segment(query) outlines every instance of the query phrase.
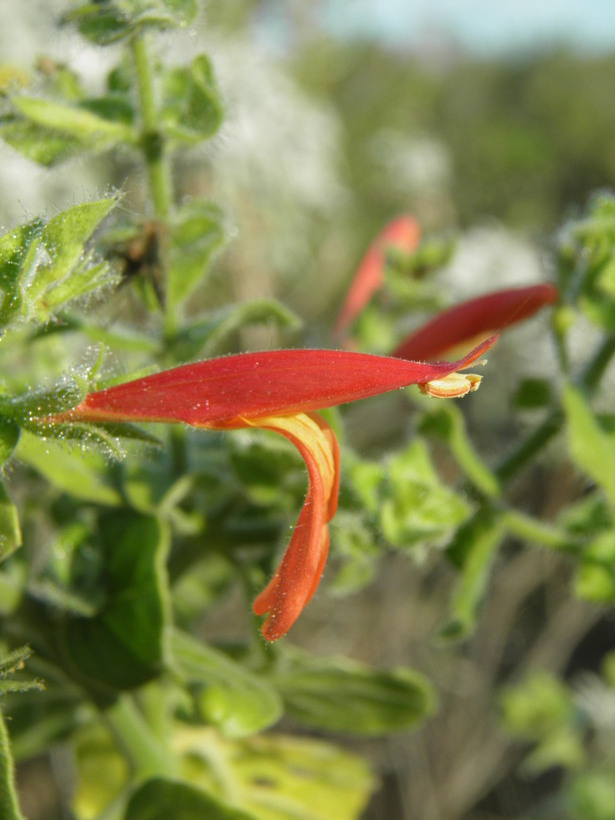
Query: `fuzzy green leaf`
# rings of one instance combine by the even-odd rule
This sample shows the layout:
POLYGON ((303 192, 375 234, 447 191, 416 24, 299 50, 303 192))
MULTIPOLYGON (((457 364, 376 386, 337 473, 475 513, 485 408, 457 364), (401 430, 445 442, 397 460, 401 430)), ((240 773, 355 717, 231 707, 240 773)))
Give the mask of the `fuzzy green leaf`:
POLYGON ((615 601, 615 531, 611 530, 596 536, 583 552, 581 561, 575 581, 575 592, 581 598, 597 603, 611 603, 615 601))
POLYGON ((115 506, 120 504, 122 500, 120 494, 110 481, 105 457, 100 453, 90 450, 67 449, 66 445, 25 431, 20 439, 17 451, 18 457, 36 470, 58 489, 84 501, 99 504, 115 506))
POLYGON ((83 143, 78 139, 55 129, 42 126, 34 122, 12 116, 0 118, 0 138, 27 158, 44 166, 49 167, 64 161, 84 150, 83 143))
POLYGON ((13 417, 21 423, 35 419, 39 419, 52 414, 63 412, 76 406, 84 397, 86 392, 84 384, 78 379, 71 377, 66 377, 51 388, 38 390, 11 399, 10 405, 13 417))
POLYGON ((179 305, 189 297, 197 285, 204 281, 214 255, 224 242, 225 237, 223 225, 224 217, 222 211, 211 203, 197 201, 183 207, 174 218, 170 233, 169 252, 169 273, 167 281, 167 299, 171 305, 179 305))
POLYGON ((169 544, 168 532, 156 518, 122 510, 102 515, 99 520, 98 539, 104 565, 100 580, 106 598, 95 617, 70 617, 64 624, 59 646, 63 662, 69 672, 97 692, 107 693, 139 686, 160 673, 164 658, 164 633, 167 615, 167 585, 164 564, 169 544))
POLYGON ((111 281, 108 263, 92 264, 84 252, 84 246, 101 222, 115 206, 117 200, 112 197, 72 207, 52 218, 42 230, 41 241, 49 257, 49 262, 38 266, 34 275, 30 277, 25 295, 31 307, 40 319, 44 320, 60 306, 111 281))
POLYGON ((20 526, 18 512, 9 495, 3 481, 0 479, 0 561, 3 560, 15 551, 22 543, 20 526))
POLYGON ((0 418, 0 467, 5 464, 11 456, 18 442, 20 433, 19 425, 10 419, 0 418))
POLYGON ((135 143, 135 135, 133 129, 126 123, 116 119, 107 119, 87 107, 68 105, 40 98, 20 96, 12 98, 13 107, 25 118, 36 125, 59 132, 61 134, 75 139, 83 146, 92 150, 103 150, 119 143, 135 143))
POLYGON ((31 266, 41 234, 42 226, 42 221, 38 219, 14 229, 0 238, 0 328, 5 326, 21 310, 23 282, 31 266))
POLYGON ((387 540, 395 546, 407 548, 419 545, 437 544, 447 537, 452 528, 462 523, 469 513, 469 507, 461 497, 442 484, 434 469, 425 443, 417 439, 406 450, 389 459, 385 473, 386 479, 381 488, 380 525, 387 540))
POLYGON ((448 551, 449 556, 461 569, 451 605, 452 618, 440 632, 440 638, 458 640, 467 637, 472 631, 476 623, 479 607, 484 595, 495 554, 504 534, 504 527, 496 517, 486 514, 475 518, 459 529, 448 551))
POLYGON ((294 651, 286 657, 272 678, 282 695, 288 712, 297 720, 309 726, 328 731, 338 731, 361 735, 377 735, 410 729, 434 711, 435 695, 429 682, 416 671, 406 668, 387 670, 375 670, 343 658, 316 658, 294 651))
POLYGON ((144 27, 168 28, 189 25, 194 19, 198 11, 198 0, 97 0, 91 0, 80 7, 67 13, 63 21, 75 23, 83 36, 98 45, 106 45, 133 34, 144 27))
POLYGON ((141 785, 129 801, 123 820, 185 820, 195 820, 199 818, 210 820, 257 820, 256 816, 225 804, 202 790, 183 782, 160 778, 152 778, 141 785))
POLYGON ((164 79, 163 90, 163 103, 161 113, 164 131, 171 137, 182 142, 195 143, 212 136, 218 129, 222 122, 223 110, 210 61, 204 54, 194 59, 190 66, 177 68, 169 72, 164 79))
POLYGON ((219 651, 176 630, 171 637, 171 648, 176 668, 186 681, 206 686, 200 699, 200 706, 205 718, 214 725, 227 737, 242 737, 258 732, 276 722, 281 715, 282 707, 278 694, 270 684, 241 666, 219 651))
POLYGON ((208 356, 214 354, 242 328, 252 324, 270 324, 278 328, 289 330, 295 330, 301 326, 301 320, 291 311, 275 299, 262 299, 243 303, 229 305, 202 316, 182 328, 173 341, 174 354, 181 360, 188 360, 200 356, 208 356))
POLYGON ((581 392, 576 387, 568 386, 564 392, 564 407, 568 422, 568 445, 571 456, 582 471, 600 486, 612 504, 615 504, 615 471, 612 467, 615 463, 615 437, 602 429, 581 392))
POLYGON ((183 731, 183 744, 191 764, 191 779, 209 791, 221 793, 220 780, 215 761, 220 759, 227 762, 226 773, 235 804, 243 810, 253 813, 260 820, 353 820, 360 816, 375 785, 374 778, 364 761, 358 756, 336 747, 329 741, 269 734, 233 741, 224 741, 200 728, 183 731))
POLYGON ((82 256, 84 244, 92 235, 100 223, 110 212, 117 203, 116 198, 111 197, 88 203, 80 204, 62 212, 50 220, 45 227, 42 234, 42 241, 51 259, 51 265, 45 269, 47 281, 54 281, 68 274, 77 264, 82 256))

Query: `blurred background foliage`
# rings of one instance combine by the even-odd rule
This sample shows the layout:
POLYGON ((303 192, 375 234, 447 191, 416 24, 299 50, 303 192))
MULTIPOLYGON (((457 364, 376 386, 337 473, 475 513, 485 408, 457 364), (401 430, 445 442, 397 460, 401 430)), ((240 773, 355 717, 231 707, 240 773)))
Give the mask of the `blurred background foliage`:
MULTIPOLYGON (((346 444, 341 509, 333 525, 333 554, 324 593, 319 593, 276 662, 260 658, 245 612, 256 579, 264 578, 304 496, 304 477, 285 446, 262 435, 242 432, 230 437, 173 431, 163 448, 102 431, 86 454, 26 431, 6 473, 0 513, 17 546, 13 499, 22 516, 24 548, 5 563, 0 580, 6 648, 28 639, 38 651, 28 668, 47 683, 47 700, 35 688, 7 697, 27 817, 101 817, 131 779, 112 732, 138 738, 144 714, 182 762, 182 789, 155 778, 132 794, 125 818, 147 817, 148 805, 167 812, 180 802, 189 817, 408 818, 408 820, 614 819, 613 373, 596 397, 599 415, 570 387, 561 407, 554 398, 566 374, 589 360, 593 343, 613 337, 613 202, 594 191, 615 185, 615 56, 583 54, 564 46, 480 59, 448 41, 397 51, 373 40, 337 40, 318 23, 318 2, 288 3, 282 34, 264 37, 274 4, 263 0, 208 2, 204 15, 159 37, 165 132, 178 152, 173 157, 176 208, 166 228, 152 204, 131 129, 137 120, 129 64, 118 45, 100 49, 55 20, 76 4, 6 3, 0 85, 5 93, 61 98, 106 121, 87 135, 87 119, 58 141, 31 142, 11 119, 2 122, 0 219, 7 229, 31 221, 31 236, 48 243, 65 220, 79 233, 78 256, 88 273, 49 299, 44 270, 27 296, 33 326, 20 326, 0 355, 6 389, 33 392, 32 408, 76 398, 90 381, 233 350, 333 344, 330 330, 350 278, 368 244, 392 216, 413 212, 423 228, 424 243, 413 260, 390 260, 387 288, 356 325, 356 344, 384 352, 427 312, 496 287, 558 277, 565 307, 558 312, 555 340, 567 335, 567 354, 547 334, 547 318, 509 332, 492 354, 484 388, 459 408, 395 394, 330 414, 346 444), (567 434, 515 479, 506 498, 515 512, 499 515, 486 490, 493 475, 473 463, 471 441, 486 464, 501 462, 510 444, 542 423, 544 413, 554 432, 566 413, 567 434), (168 286, 179 309, 161 317, 158 247, 171 237, 169 252, 184 275, 168 286), (139 614, 151 629, 118 640, 114 624, 127 624, 121 606, 131 589, 140 589, 139 614), (169 636, 175 667, 159 680, 170 591, 176 632, 169 636), (79 257, 100 221, 114 207, 93 255, 79 257), (35 388, 70 370, 73 379, 42 395, 35 388), (103 299, 87 295, 86 280, 107 286, 103 299), (283 733, 259 734, 284 712, 283 733), (168 588, 162 596, 161 560, 168 556, 168 588), (247 816, 220 803, 231 792, 247 816), (97 720, 97 707, 108 709, 106 724, 97 720)), ((2 445, 9 456, 16 442, 13 421, 2 426, 2 445)), ((161 773, 153 752, 145 771, 161 773)))

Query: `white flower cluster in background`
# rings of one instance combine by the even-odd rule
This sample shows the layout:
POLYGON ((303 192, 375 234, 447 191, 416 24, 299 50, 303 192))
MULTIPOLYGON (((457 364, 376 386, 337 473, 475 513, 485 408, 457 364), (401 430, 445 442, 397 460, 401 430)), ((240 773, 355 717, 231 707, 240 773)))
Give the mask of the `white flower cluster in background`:
MULTIPOLYGON (((18 71, 28 83, 26 90, 37 94, 34 66, 40 57, 44 56, 65 64, 78 73, 85 87, 92 94, 100 93, 105 75, 117 57, 116 49, 101 49, 89 44, 69 27, 57 27, 57 20, 68 6, 68 2, 48 2, 44 0, 1 0, 0 5, 0 66, 18 71)), ((80 201, 92 199, 105 191, 97 172, 89 157, 79 157, 49 169, 34 163, 0 140, 0 188, 3 193, 0 199, 0 233, 37 215, 49 216, 80 201)))
POLYGON ((339 179, 341 128, 337 115, 332 109, 308 98, 297 86, 281 64, 262 52, 256 44, 247 38, 213 39, 208 36, 206 49, 211 55, 225 105, 225 120, 220 133, 211 143, 204 146, 210 165, 212 193, 221 202, 233 209, 240 230, 256 259, 281 275, 291 274, 307 264, 314 248, 315 228, 338 215, 346 203, 346 193, 339 179))

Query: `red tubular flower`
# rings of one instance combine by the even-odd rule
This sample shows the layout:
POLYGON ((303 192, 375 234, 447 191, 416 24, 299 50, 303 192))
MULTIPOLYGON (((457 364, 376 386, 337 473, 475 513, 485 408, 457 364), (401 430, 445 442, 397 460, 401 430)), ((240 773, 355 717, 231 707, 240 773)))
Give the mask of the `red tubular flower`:
POLYGON ((457 305, 438 314, 402 342, 391 355, 405 359, 436 360, 460 345, 471 345, 502 330, 511 325, 529 318, 546 305, 556 303, 558 296, 557 289, 548 283, 539 285, 496 291, 457 305))
POLYGON ((286 634, 316 590, 325 565, 329 543, 328 523, 336 512, 339 482, 339 449, 332 429, 313 411, 418 383, 424 392, 439 396, 460 396, 477 388, 480 377, 457 373, 479 358, 495 342, 495 337, 482 343, 463 359, 452 363, 422 363, 396 358, 332 350, 283 350, 234 355, 185 365, 88 394, 81 404, 67 412, 48 417, 45 422, 181 422, 200 428, 223 430, 252 427, 276 431, 295 445, 305 461, 309 479, 307 495, 291 541, 274 576, 254 604, 255 614, 267 616, 262 629, 264 637, 271 642, 286 634))
POLYGON ((408 254, 416 249, 420 240, 420 225, 411 215, 403 215, 390 222, 375 239, 368 249, 358 268, 338 317, 334 330, 336 337, 341 337, 374 294, 384 284, 384 272, 387 250, 397 250, 408 254))

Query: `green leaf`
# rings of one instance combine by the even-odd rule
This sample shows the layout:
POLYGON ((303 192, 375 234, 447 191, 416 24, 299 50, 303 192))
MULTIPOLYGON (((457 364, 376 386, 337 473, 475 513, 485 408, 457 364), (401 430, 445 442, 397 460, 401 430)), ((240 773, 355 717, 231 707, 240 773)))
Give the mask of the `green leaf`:
POLYGON ((119 143, 134 144, 135 134, 132 128, 124 122, 103 117, 86 107, 70 105, 40 98, 20 96, 11 99, 14 108, 29 121, 37 125, 75 139, 83 146, 92 150, 103 150, 119 143))
POLYGON ((20 430, 19 426, 13 421, 9 419, 0 418, 0 467, 6 463, 11 456, 19 440, 20 430))
POLYGON ((122 503, 121 495, 110 481, 107 459, 101 454, 91 450, 85 451, 70 449, 58 442, 41 437, 25 431, 21 436, 17 449, 17 456, 36 470, 58 489, 84 501, 98 504, 115 506, 122 503))
POLYGON ((545 672, 535 672, 521 684, 502 690, 501 705, 504 721, 509 732, 523 739, 537 741, 537 746, 524 761, 523 768, 527 772, 538 773, 555 766, 575 768, 582 764, 585 756, 581 739, 575 731, 575 708, 570 692, 558 679, 545 672))
POLYGON ((78 299, 103 287, 118 284, 120 277, 112 272, 110 266, 107 262, 101 262, 95 265, 87 263, 74 270, 68 278, 54 286, 45 296, 45 306, 48 311, 53 312, 66 303, 78 299))
POLYGON ((121 123, 127 126, 132 126, 135 119, 135 111, 130 96, 126 93, 111 92, 104 96, 93 98, 88 98, 80 100, 80 108, 93 114, 101 118, 106 122, 112 122, 121 123))
POLYGON ((612 603, 615 599, 615 531, 611 530, 596 536, 584 551, 575 582, 575 592, 581 598, 597 603, 612 603))
POLYGON ((379 670, 364 666, 344 658, 317 658, 295 651, 284 656, 272 679, 282 694, 287 711, 297 720, 306 725, 327 731, 338 731, 361 735, 379 735, 411 728, 434 711, 435 695, 429 682, 416 671, 406 668, 379 670))
POLYGON ((99 519, 98 540, 103 562, 103 569, 99 583, 103 585, 104 603, 94 617, 69 617, 63 625, 59 647, 62 659, 68 671, 94 691, 104 693, 137 687, 160 673, 164 659, 164 633, 167 617, 167 584, 164 566, 169 544, 168 530, 154 517, 141 515, 128 509, 103 514, 99 519))
POLYGON ((225 344, 242 328, 248 325, 269 323, 281 329, 295 330, 301 326, 301 320, 292 312, 275 299, 263 299, 249 302, 229 305, 200 317, 181 329, 173 341, 173 351, 180 360, 188 360, 199 356, 207 356, 216 352, 225 344))
POLYGON ((225 737, 235 738, 242 737, 261 731, 276 722, 282 714, 281 700, 272 685, 236 663, 221 652, 178 631, 173 631, 170 644, 175 667, 179 673, 188 683, 206 685, 200 700, 200 706, 206 720, 217 727, 225 737))
POLYGON ((355 593, 373 580, 377 567, 377 560, 380 554, 373 530, 367 526, 361 513, 338 509, 332 524, 332 540, 335 545, 336 565, 336 573, 328 584, 328 591, 330 595, 342 596, 355 593), (337 566, 341 560, 341 566, 337 566))
POLYGON ((75 23, 83 36, 98 45, 106 45, 133 34, 140 29, 148 27, 166 28, 187 26, 193 21, 198 11, 198 0, 91 0, 80 7, 67 13, 62 21, 75 23))
POLYGON ((45 320, 51 312, 63 304, 110 282, 108 263, 92 264, 88 256, 84 254, 84 246, 100 223, 117 203, 116 198, 109 198, 79 205, 62 212, 50 220, 42 231, 41 239, 50 261, 39 266, 28 282, 26 297, 39 318, 45 320))
POLYGON ((10 497, 3 481, 0 478, 0 561, 2 561, 15 551, 22 543, 20 526, 18 512, 10 497))
POLYGON ((597 534, 606 529, 610 529, 614 525, 613 513, 602 493, 596 490, 575 503, 570 504, 563 508, 558 518, 558 524, 562 526, 572 534, 586 538, 597 534))
POLYGON ((232 742, 224 741, 200 728, 195 730, 183 730, 182 744, 189 762, 191 780, 209 791, 220 793, 220 770, 218 761, 224 761, 225 788, 230 789, 237 807, 252 813, 261 820, 355 820, 360 816, 375 785, 373 776, 362 759, 327 742, 313 739, 267 734, 232 742))
POLYGON ((427 447, 423 441, 417 439, 405 450, 390 459, 384 472, 386 479, 380 490, 380 526, 387 540, 393 545, 406 548, 418 545, 440 544, 452 530, 468 517, 469 511, 467 503, 458 495, 441 483, 433 467, 427 447))
POLYGON ((615 804, 615 783, 612 772, 607 763, 607 771, 589 770, 579 774, 573 779, 569 793, 571 817, 575 820, 613 820, 613 808, 615 804))
POLYGON ((615 463, 615 437, 602 429, 581 392, 576 387, 568 386, 564 389, 563 401, 568 423, 568 445, 571 456, 576 463, 605 493, 611 503, 615 504, 615 471, 612 467, 615 463))
POLYGON ((128 798, 126 791, 131 779, 130 767, 125 753, 120 752, 109 731, 101 721, 84 723, 81 720, 81 725, 72 727, 71 739, 76 777, 75 787, 71 795, 71 807, 76 818, 102 818, 107 814, 110 820, 118 820, 122 816, 120 807, 125 807, 128 798), (104 810, 112 806, 114 810, 108 813, 104 810))
POLYGON ((44 684, 39 680, 29 677, 24 679, 21 673, 26 663, 32 655, 32 649, 28 646, 22 646, 13 650, 6 655, 0 656, 0 694, 5 694, 9 692, 15 692, 22 693, 33 690, 41 690, 45 688, 44 684))
POLYGON ((189 67, 174 68, 163 79, 163 101, 161 111, 163 128, 170 137, 185 143, 197 143, 211 136, 218 130, 223 118, 223 110, 211 63, 204 54, 195 58, 189 67))
POLYGON ((103 0, 99 2, 92 0, 84 5, 67 13, 62 20, 66 23, 71 22, 76 24, 79 31, 84 37, 98 45, 106 45, 131 34, 134 30, 135 25, 129 16, 124 12, 111 0, 103 0))
POLYGON ((13 417, 22 423, 33 419, 42 418, 51 414, 63 412, 76 406, 85 396, 85 386, 81 380, 71 377, 66 377, 51 388, 38 390, 13 398, 10 404, 13 417))
POLYGON ((452 619, 440 632, 440 638, 458 640, 467 637, 472 631, 476 623, 479 605, 482 601, 487 585, 489 575, 496 551, 504 534, 504 528, 496 516, 485 514, 473 519, 459 529, 448 551, 449 556, 461 569, 451 604, 452 619))
POLYGON ((75 206, 58 214, 49 221, 42 232, 42 241, 51 259, 51 265, 45 268, 46 282, 53 282, 65 276, 75 267, 82 257, 84 245, 102 221, 117 204, 117 198, 109 197, 104 199, 75 206))
POLYGON ((590 321, 608 332, 615 330, 615 261, 615 207, 612 195, 601 193, 594 197, 590 205, 588 216, 572 225, 563 235, 561 253, 566 262, 561 268, 565 271, 567 266, 577 273, 576 282, 581 285, 579 304, 590 321), (571 258, 572 266, 566 257, 571 258))
POLYGON ((498 480, 482 461, 473 446, 468 435, 463 415, 459 408, 451 402, 440 403, 436 410, 427 412, 421 424, 421 432, 435 434, 444 439, 450 448, 459 466, 470 481, 483 493, 489 497, 494 497, 500 494, 500 489, 498 480))
POLYGON ((221 210, 210 202, 196 201, 182 207, 173 220, 170 232, 169 253, 169 273, 167 281, 167 299, 171 305, 179 305, 189 297, 197 285, 204 281, 214 255, 224 242, 225 236, 223 225, 224 216, 221 210))
POLYGON ((22 291, 23 281, 28 273, 42 231, 42 221, 37 219, 14 229, 0 238, 0 296, 2 300, 0 304, 0 328, 5 327, 14 316, 19 314, 22 303, 22 291))
POLYGON ((64 161, 84 150, 84 144, 79 140, 55 129, 45 127, 24 119, 11 116, 0 118, 0 138, 29 159, 42 165, 49 167, 64 161))
POLYGON ((527 378, 521 382, 513 398, 516 407, 523 410, 528 410, 539 409, 548 406, 552 399, 552 388, 550 383, 547 379, 533 378, 527 378))
POLYGON ((129 460, 125 465, 122 472, 122 492, 126 499, 134 508, 146 513, 157 513, 166 516, 194 487, 194 476, 190 474, 184 474, 177 478, 173 463, 165 449, 160 449, 145 461, 129 460))
POLYGON ((559 731, 572 717, 574 707, 570 693, 563 683, 547 672, 534 672, 521 683, 503 689, 501 697, 501 707, 507 730, 519 737, 537 739, 553 732, 559 731))
POLYGON ((259 820, 256 816, 225 804, 199 789, 184 782, 170 780, 159 777, 147 780, 133 794, 126 809, 123 820, 196 820, 200 818, 204 820, 259 820))

